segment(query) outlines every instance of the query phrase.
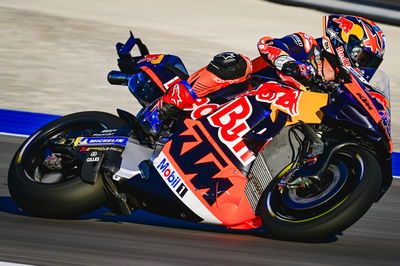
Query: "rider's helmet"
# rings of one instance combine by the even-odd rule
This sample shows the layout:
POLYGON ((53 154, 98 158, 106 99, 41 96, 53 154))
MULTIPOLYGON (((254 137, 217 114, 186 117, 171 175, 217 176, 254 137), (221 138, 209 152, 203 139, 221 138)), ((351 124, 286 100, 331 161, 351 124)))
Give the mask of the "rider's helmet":
POLYGON ((367 19, 359 17, 346 15, 329 15, 323 17, 323 49, 328 52, 338 57, 342 65, 352 67, 363 75, 366 80, 370 80, 376 71, 383 59, 385 47, 385 38, 382 30, 373 22, 367 19))

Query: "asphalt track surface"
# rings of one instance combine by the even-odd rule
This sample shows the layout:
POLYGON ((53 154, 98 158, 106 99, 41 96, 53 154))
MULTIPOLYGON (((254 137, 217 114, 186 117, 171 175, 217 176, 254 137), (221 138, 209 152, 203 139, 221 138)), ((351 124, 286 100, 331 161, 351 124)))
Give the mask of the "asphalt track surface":
MULTIPOLYGON (((184 0, 154 0, 150 1, 134 0, 117 0, 109 1, 87 0, 74 1, 70 0, 0 0, 0 108, 21 110, 62 115, 83 110, 99 110, 115 113, 116 107, 137 112, 138 107, 126 88, 112 86, 106 83, 106 74, 116 67, 114 46, 116 41, 125 41, 127 34, 131 29, 148 44, 151 52, 176 54, 182 58, 191 73, 207 64, 214 54, 224 51, 235 51, 253 58, 257 56, 256 43, 261 36, 267 35, 279 37, 292 32, 303 31, 317 37, 321 30, 320 21, 325 12, 289 7, 258 0, 184 0)), ((229 231, 216 227, 177 222, 140 212, 130 217, 111 217, 101 215, 102 210, 76 220, 54 220, 29 217, 16 207, 8 194, 6 177, 10 160, 22 138, 0 136, 0 266, 2 261, 42 265, 264 265, 398 265, 400 260, 400 180, 395 180, 389 191, 360 221, 340 235, 323 243, 292 243, 265 238, 261 232, 242 233, 229 231)), ((398 63, 400 59, 400 28, 381 24, 387 36, 388 44, 386 58, 381 68, 390 74, 392 85, 393 136, 396 151, 400 145, 400 79, 398 75, 398 63)))
POLYGON ((229 231, 219 227, 193 224, 159 217, 140 211, 130 217, 101 215, 108 210, 102 209, 75 220, 58 220, 29 217, 14 204, 7 190, 7 173, 9 164, 15 151, 24 139, 19 137, 0 136, 0 261, 40 265, 398 265, 400 258, 400 211, 398 207, 400 200, 400 180, 395 180, 391 188, 379 202, 373 205, 369 212, 350 228, 334 238, 318 243, 301 243, 280 241, 268 238, 262 231, 241 232, 237 231, 229 231))

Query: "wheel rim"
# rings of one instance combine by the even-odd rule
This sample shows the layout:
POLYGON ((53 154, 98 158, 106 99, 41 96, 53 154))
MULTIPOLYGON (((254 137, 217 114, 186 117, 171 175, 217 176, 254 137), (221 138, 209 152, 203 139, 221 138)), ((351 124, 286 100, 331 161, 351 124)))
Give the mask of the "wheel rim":
POLYGON ((346 151, 341 151, 335 155, 324 174, 324 178, 329 181, 324 187, 322 191, 312 194, 310 191, 308 194, 304 191, 297 190, 281 192, 277 189, 277 181, 274 187, 268 193, 266 199, 266 205, 270 215, 284 221, 298 223, 316 219, 332 211, 345 202, 348 197, 357 186, 364 175, 364 162, 359 154, 352 154, 346 151))
POLYGON ((320 205, 332 198, 339 192, 347 180, 348 174, 347 168, 342 161, 338 161, 333 164, 328 165, 327 169, 321 179, 324 180, 324 188, 320 191, 315 191, 315 189, 309 188, 304 188, 285 190, 282 194, 282 199, 285 204, 289 207, 293 209, 299 210, 303 210, 315 207, 320 205))
POLYGON ((18 156, 20 157, 20 163, 22 164, 25 175, 29 180, 46 185, 61 183, 76 178, 80 177, 81 162, 77 159, 70 158, 60 171, 52 171, 46 168, 43 164, 45 158, 53 152, 48 146, 48 141, 71 133, 76 133, 76 137, 80 136, 84 136, 85 132, 87 135, 87 130, 105 129, 107 126, 99 121, 94 121, 90 120, 86 121, 71 121, 60 124, 50 129, 41 132, 33 136, 25 145, 18 156))

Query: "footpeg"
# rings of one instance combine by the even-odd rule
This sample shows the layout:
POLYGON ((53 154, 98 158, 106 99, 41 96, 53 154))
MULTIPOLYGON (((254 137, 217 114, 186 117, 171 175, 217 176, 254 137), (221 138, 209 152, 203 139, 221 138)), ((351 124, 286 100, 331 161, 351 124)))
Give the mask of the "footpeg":
POLYGON ((130 216, 132 212, 131 209, 127 203, 127 199, 125 194, 123 193, 118 193, 116 197, 118 206, 120 210, 122 215, 129 216, 130 216))
POLYGON ((110 178, 105 175, 104 179, 105 181, 105 187, 112 196, 116 203, 116 207, 119 209, 115 211, 119 212, 118 213, 126 216, 130 216, 132 213, 133 208, 131 208, 128 204, 126 195, 123 193, 119 193, 117 188, 110 178))

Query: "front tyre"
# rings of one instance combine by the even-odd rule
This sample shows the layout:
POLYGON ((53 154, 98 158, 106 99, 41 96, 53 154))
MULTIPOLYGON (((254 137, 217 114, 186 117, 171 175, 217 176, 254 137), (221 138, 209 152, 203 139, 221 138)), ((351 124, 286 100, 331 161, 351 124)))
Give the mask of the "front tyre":
POLYGON ((380 166, 375 156, 363 148, 355 146, 351 146, 338 150, 330 161, 322 177, 325 183, 322 190, 317 192, 299 188, 287 193, 278 191, 278 179, 271 183, 262 197, 260 208, 262 221, 267 231, 274 237, 282 239, 297 241, 311 241, 322 240, 341 232, 350 226, 363 216, 377 198, 379 194, 382 176, 380 166))
POLYGON ((47 145, 49 140, 68 134, 74 133, 83 135, 88 130, 104 129, 124 126, 125 124, 121 119, 111 114, 100 112, 81 112, 68 115, 55 120, 44 126, 31 135, 21 146, 16 153, 10 165, 8 176, 8 186, 11 195, 19 207, 31 215, 36 216, 54 218, 69 218, 76 217, 89 212, 95 209, 105 202, 106 198, 106 194, 103 187, 103 178, 99 177, 94 185, 83 182, 80 177, 80 170, 81 164, 79 160, 69 159, 62 169, 55 171, 50 171, 43 166, 43 161, 48 154, 53 152, 47 145))

